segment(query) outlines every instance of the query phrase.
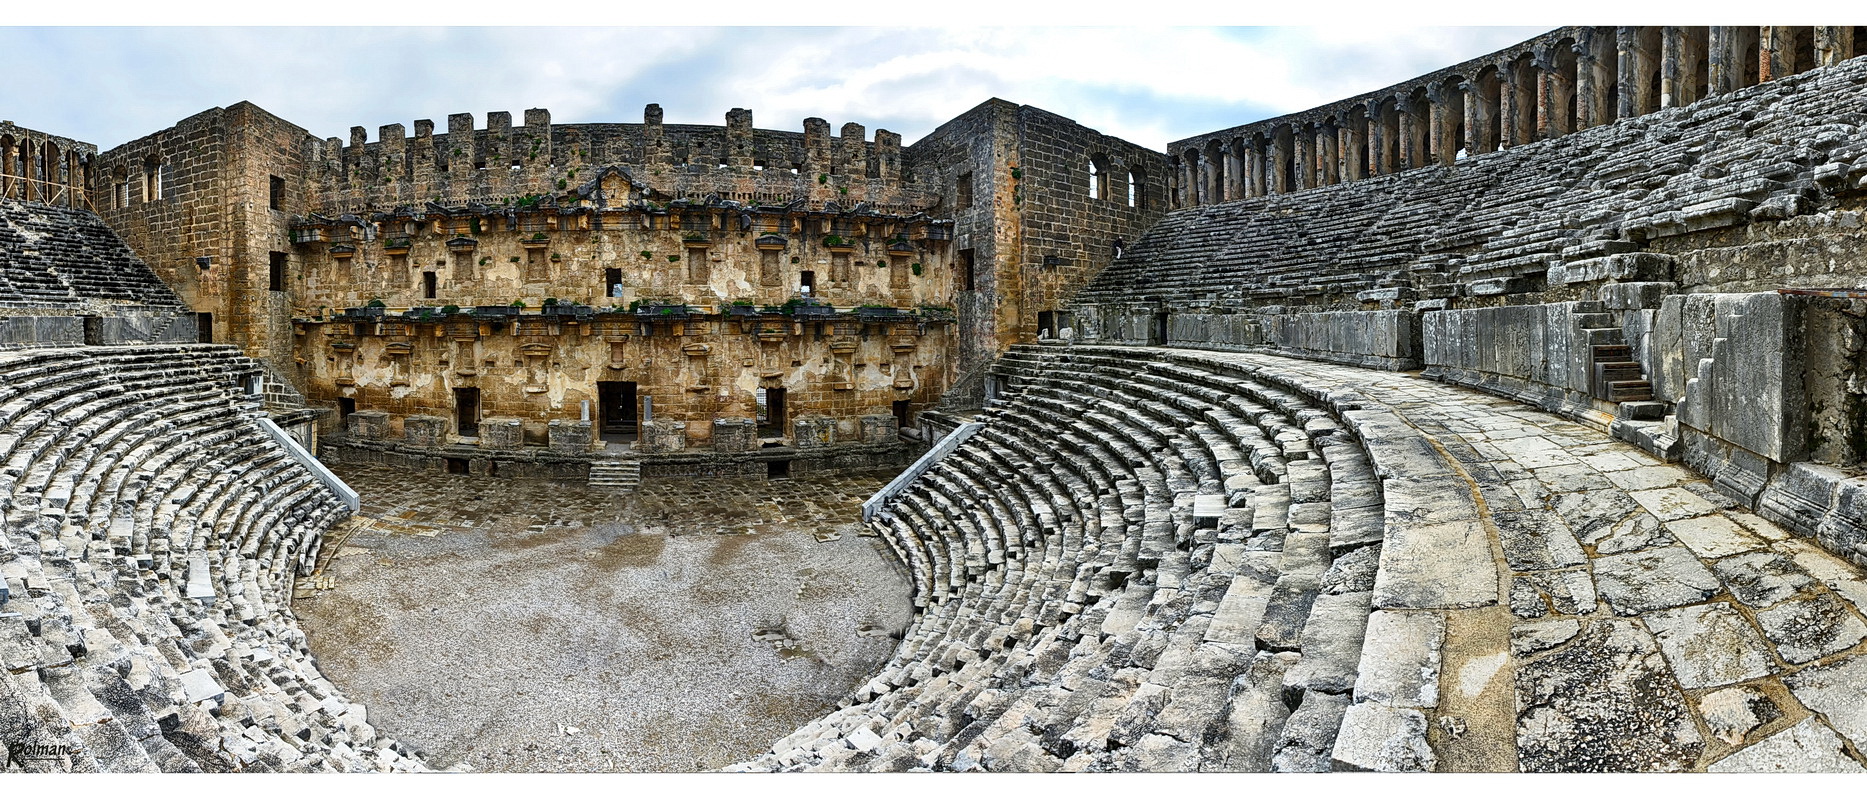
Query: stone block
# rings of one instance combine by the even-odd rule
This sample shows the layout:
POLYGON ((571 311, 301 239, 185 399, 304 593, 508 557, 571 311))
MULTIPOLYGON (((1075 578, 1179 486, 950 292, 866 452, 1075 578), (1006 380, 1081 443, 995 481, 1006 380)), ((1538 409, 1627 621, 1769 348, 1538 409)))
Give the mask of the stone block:
POLYGON ((835 420, 821 416, 800 416, 793 421, 793 446, 803 449, 829 446, 835 442, 835 420))
POLYGON ((551 420, 548 424, 548 446, 551 451, 561 453, 580 453, 590 449, 593 442, 593 425, 590 421, 578 420, 551 420))
POLYGON ((679 420, 655 419, 641 425, 641 437, 637 447, 646 453, 668 453, 679 452, 686 449, 687 428, 685 423, 679 420))
POLYGON ((445 440, 448 422, 445 418, 425 415, 414 415, 404 418, 404 440, 409 446, 426 448, 440 446, 445 440))
POLYGON ((860 418, 861 430, 861 441, 866 444, 885 444, 894 442, 899 439, 899 422, 891 415, 866 415, 860 418))
POLYGON ((728 453, 748 452, 759 449, 759 441, 756 419, 745 417, 716 417, 713 421, 712 444, 715 452, 728 453))
POLYGON ((389 415, 385 412, 377 411, 359 411, 348 415, 345 420, 346 434, 357 439, 381 440, 387 437, 389 415))
POLYGON ((1678 287, 1676 283, 1661 281, 1642 281, 1604 284, 1597 289, 1597 298, 1610 310, 1658 309, 1667 295, 1677 291, 1678 287))
POLYGON ((498 450, 516 450, 523 447, 523 422, 516 418, 486 418, 481 421, 480 428, 479 447, 483 449, 498 450))

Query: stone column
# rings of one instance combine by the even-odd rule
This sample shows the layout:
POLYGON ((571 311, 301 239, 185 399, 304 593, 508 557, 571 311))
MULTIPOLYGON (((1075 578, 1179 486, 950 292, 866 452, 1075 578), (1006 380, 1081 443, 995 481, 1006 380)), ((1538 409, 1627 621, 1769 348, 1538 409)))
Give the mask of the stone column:
POLYGON ((1606 104, 1606 87, 1599 79, 1600 60, 1590 47, 1577 43, 1575 99, 1577 107, 1575 130, 1580 131, 1605 123, 1603 109, 1606 104))
POLYGON ((1853 51, 1853 26, 1817 26, 1814 34, 1816 53, 1816 64, 1823 66, 1831 66, 1846 60, 1853 51))
POLYGON ((1311 134, 1293 127, 1293 137, 1295 176, 1295 190, 1311 189, 1315 184, 1314 165, 1315 161, 1313 151, 1314 142, 1311 134))
POLYGON ((1269 145, 1270 188, 1272 192, 1280 194, 1287 193, 1293 190, 1288 181, 1289 174, 1284 165, 1290 156, 1281 138, 1273 133, 1269 145))
POLYGON ((1651 88, 1650 83, 1652 56, 1640 43, 1641 28, 1636 26, 1622 26, 1616 29, 1616 43, 1619 92, 1615 112, 1616 118, 1627 118, 1646 114, 1656 110, 1645 106, 1651 88))
POLYGON ((1664 26, 1662 36, 1662 47, 1660 73, 1660 107, 1667 108, 1691 102, 1685 99, 1688 77, 1684 70, 1685 64, 1685 32, 1678 26, 1664 26))
POLYGON ((1559 77, 1556 73, 1550 53, 1545 51, 1538 54, 1533 64, 1537 74, 1537 128, 1539 139, 1552 138, 1562 134, 1556 127, 1556 105, 1560 94, 1559 77))
MULTIPOLYGON (((1338 129, 1338 142, 1343 181, 1361 180, 1367 177, 1367 160, 1361 156, 1366 143, 1365 126, 1352 124, 1339 124, 1338 129)), ((1347 117, 1342 118, 1345 122, 1347 117)))
POLYGON ((1318 185, 1332 185, 1340 182, 1339 166, 1339 147, 1334 124, 1325 122, 1317 127, 1315 151, 1318 164, 1318 185))
POLYGON ((1396 105, 1399 123, 1398 128, 1398 166, 1400 170, 1406 170, 1423 165, 1423 154, 1415 152, 1415 144, 1418 137, 1417 127, 1419 123, 1415 115, 1414 103, 1410 97, 1398 98, 1396 105))
POLYGON ((1244 165, 1236 148, 1228 144, 1223 148, 1225 164, 1225 174, 1224 197, 1227 201, 1238 199, 1244 196, 1244 165))
POLYGON ((1709 49, 1710 68, 1708 89, 1710 94, 1725 94, 1739 87, 1739 73, 1743 67, 1743 57, 1736 52, 1736 31, 1730 26, 1710 26, 1709 49))
POLYGON ((1245 168, 1246 190, 1249 197, 1261 197, 1265 195, 1264 165, 1265 161, 1262 145, 1254 140, 1248 140, 1246 146, 1245 168))

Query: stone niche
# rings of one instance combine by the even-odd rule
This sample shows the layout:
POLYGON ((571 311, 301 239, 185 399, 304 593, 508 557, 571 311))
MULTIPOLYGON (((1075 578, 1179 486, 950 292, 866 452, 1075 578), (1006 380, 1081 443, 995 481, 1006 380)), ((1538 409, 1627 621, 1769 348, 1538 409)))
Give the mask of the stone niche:
POLYGON ((715 452, 726 453, 750 452, 759 448, 759 442, 756 419, 741 417, 718 417, 713 420, 712 429, 712 445, 715 452))
POLYGON ((488 418, 481 421, 480 429, 480 445, 481 449, 502 450, 516 450, 523 447, 523 422, 516 418, 488 418))
POLYGON ((899 437, 899 427, 898 420, 890 415, 866 415, 861 418, 861 442, 868 444, 886 444, 896 441, 899 437))
POLYGON ((649 421, 641 426, 641 437, 637 447, 644 453, 667 453, 680 452, 686 448, 686 424, 678 420, 657 419, 649 421))
POLYGON ((548 424, 548 435, 549 449, 554 452, 571 454, 580 453, 590 449, 593 439, 593 426, 590 421, 578 420, 551 420, 548 424))
POLYGON ((404 418, 404 435, 406 444, 415 447, 437 447, 444 443, 447 427, 447 420, 443 417, 424 415, 412 415, 404 418))
POLYGON ((350 414, 346 417, 346 433, 353 438, 380 440, 386 438, 389 425, 389 413, 378 411, 363 411, 350 414))
POLYGON ((835 420, 822 416, 800 416, 793 421, 793 442, 795 447, 802 449, 830 446, 835 440, 835 420))

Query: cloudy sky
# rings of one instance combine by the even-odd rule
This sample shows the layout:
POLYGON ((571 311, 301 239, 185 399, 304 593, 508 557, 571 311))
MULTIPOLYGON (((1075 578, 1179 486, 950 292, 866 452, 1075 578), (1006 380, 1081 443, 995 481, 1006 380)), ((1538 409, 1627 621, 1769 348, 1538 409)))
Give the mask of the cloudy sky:
POLYGON ((1305 108, 1379 87, 1522 41, 1550 26, 1438 28, 1353 24, 1324 28, 1008 28, 407 27, 403 28, 0 27, 0 119, 111 148, 204 110, 248 100, 323 137, 347 137, 350 126, 364 125, 373 141, 380 125, 431 118, 444 130, 449 113, 471 112, 482 126, 487 111, 548 108, 555 122, 639 122, 644 104, 661 103, 669 123, 721 124, 728 108, 749 107, 758 127, 797 131, 809 115, 896 131, 909 143, 990 96, 1034 105, 1157 150, 1174 139, 1305 108))

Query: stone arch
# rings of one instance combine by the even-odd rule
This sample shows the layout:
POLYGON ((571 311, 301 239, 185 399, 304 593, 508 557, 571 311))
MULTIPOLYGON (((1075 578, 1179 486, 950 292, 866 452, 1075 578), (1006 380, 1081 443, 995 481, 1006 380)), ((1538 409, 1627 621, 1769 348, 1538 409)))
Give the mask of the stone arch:
POLYGON ((1506 72, 1510 81, 1510 91, 1508 99, 1509 112, 1506 116, 1503 133, 1507 146, 1527 144, 1540 139, 1541 128, 1538 124, 1538 105, 1540 74, 1533 56, 1527 53, 1509 63, 1506 72))
POLYGON ((1145 209, 1149 208, 1145 171, 1138 167, 1131 167, 1127 173, 1127 201, 1129 206, 1134 208, 1145 209))
POLYGON ((1203 151, 1201 162, 1201 192, 1208 203, 1216 203, 1225 201, 1224 189, 1226 181, 1225 170, 1225 156, 1222 143, 1216 139, 1206 141, 1203 151))
POLYGON ((10 134, 0 135, 0 199, 14 198, 19 183, 15 163, 16 158, 14 138, 10 134))
POLYGON ((1338 118, 1338 134, 1342 157, 1343 180, 1347 181, 1360 180, 1368 177, 1369 153, 1367 131, 1368 123, 1366 106, 1356 104, 1343 111, 1338 118))
POLYGON ((1816 43, 1816 30, 1814 26, 1776 26, 1771 29, 1772 61, 1769 78, 1773 79, 1801 73, 1819 65, 1816 43))
POLYGON ((1374 149, 1373 172, 1378 175, 1387 175, 1398 171, 1400 167, 1400 103, 1397 98, 1389 97, 1381 100, 1376 106, 1372 126, 1376 133, 1372 145, 1374 149))
POLYGON ((1472 129, 1467 131, 1466 140, 1472 155, 1493 152, 1503 147, 1501 122, 1502 106, 1502 83, 1497 65, 1488 65, 1479 70, 1474 79, 1463 86, 1466 98, 1466 117, 1472 129))
POLYGON ((1201 203, 1198 191, 1198 183, 1196 179, 1199 161, 1199 151, 1195 148, 1189 148, 1180 155, 1177 173, 1179 185, 1177 193, 1181 207, 1190 207, 1201 203))
POLYGON ((1466 100, 1463 86, 1466 82, 1461 76, 1448 76, 1429 90, 1431 107, 1428 118, 1430 126, 1428 145, 1433 160, 1442 165, 1448 166, 1464 155, 1468 132, 1465 128, 1466 110, 1466 100))
POLYGON ((1585 30, 1579 43, 1577 87, 1577 130, 1609 123, 1616 118, 1619 105, 1619 52, 1613 33, 1615 28, 1591 28, 1585 30))
POLYGON ((1622 106, 1632 116, 1642 115, 1653 112, 1663 107, 1662 74, 1663 60, 1661 56, 1664 49, 1664 29, 1658 26, 1640 26, 1633 29, 1634 59, 1624 68, 1624 74, 1633 75, 1633 85, 1623 87, 1624 100, 1622 106))
POLYGON ((1401 162, 1403 170, 1424 166, 1428 162, 1430 146, 1430 102, 1427 87, 1421 86, 1415 88, 1398 107, 1400 112, 1401 162))
POLYGON ((1270 153, 1271 191, 1278 193, 1286 193, 1297 191, 1294 143, 1294 133, 1288 124, 1280 124, 1270 132, 1270 153))
POLYGON ((1226 159, 1226 172, 1225 195, 1227 199, 1240 199, 1248 196, 1247 166, 1249 162, 1246 146, 1243 137, 1234 137, 1225 145, 1226 159))
POLYGON ((1551 138, 1568 134, 1577 130, 1577 82, 1579 69, 1576 40, 1565 36, 1550 47, 1544 65, 1544 88, 1542 105, 1544 112, 1544 136, 1551 138))

